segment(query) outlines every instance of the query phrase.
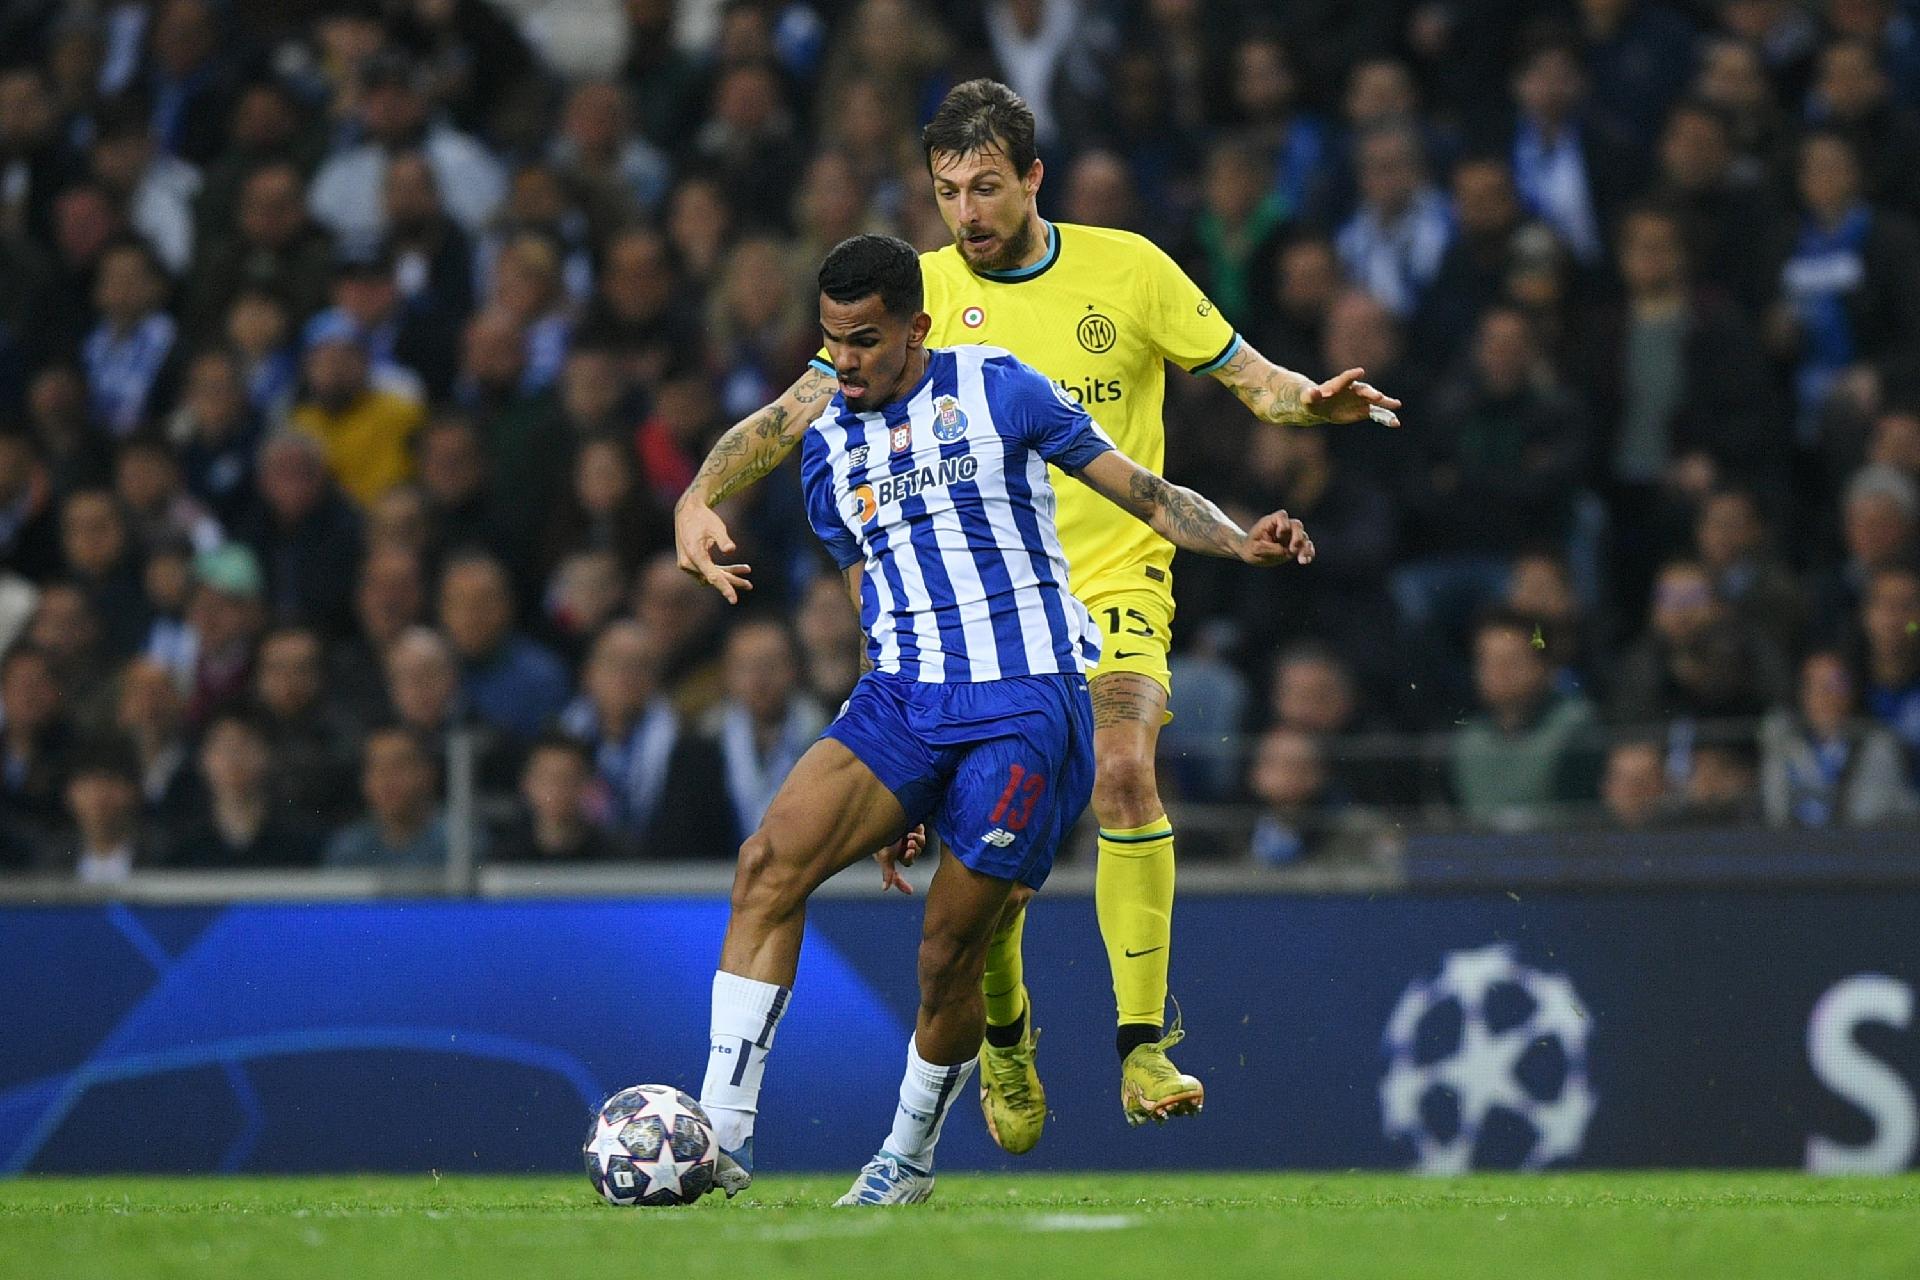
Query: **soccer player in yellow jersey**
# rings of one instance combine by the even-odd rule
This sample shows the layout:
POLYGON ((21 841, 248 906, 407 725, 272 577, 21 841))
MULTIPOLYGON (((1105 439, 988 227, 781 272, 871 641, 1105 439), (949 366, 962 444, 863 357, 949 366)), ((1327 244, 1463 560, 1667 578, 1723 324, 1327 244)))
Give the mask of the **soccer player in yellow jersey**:
MULTIPOLYGON (((1163 397, 1166 361, 1220 380, 1260 418, 1278 425, 1365 421, 1396 425, 1399 403, 1366 384, 1357 368, 1322 383, 1272 364, 1246 344, 1198 287, 1156 245, 1130 232, 1047 222, 1037 211, 1043 167, 1035 152, 1033 114, 1013 91, 992 80, 973 80, 951 91, 922 135, 936 197, 955 244, 921 256, 932 347, 975 342, 1002 346, 1043 372, 1091 413, 1125 453, 1158 472, 1164 461, 1163 397)), ((1174 1067, 1166 1053, 1184 1034, 1178 1026, 1165 1033, 1174 873, 1172 829, 1157 791, 1154 764, 1158 733, 1169 716, 1173 546, 1099 498, 1059 484, 1058 529, 1077 595, 1103 630, 1104 650, 1092 682, 1097 770, 1092 806, 1099 824, 1096 908, 1117 997, 1123 1107, 1131 1123, 1196 1113, 1205 1099, 1201 1082, 1174 1067)), ((715 446, 675 510, 680 565, 733 600, 748 587, 744 567, 715 562, 735 549, 713 506, 778 466, 839 388, 856 410, 863 389, 818 358, 780 399, 730 429, 715 446)), ((1020 951, 1026 895, 1011 900, 994 939, 984 980, 988 1027, 981 1063, 983 1110, 997 1143, 1016 1154, 1036 1144, 1046 1117, 1020 951)), ((886 881, 897 884, 890 852, 881 853, 886 881)))

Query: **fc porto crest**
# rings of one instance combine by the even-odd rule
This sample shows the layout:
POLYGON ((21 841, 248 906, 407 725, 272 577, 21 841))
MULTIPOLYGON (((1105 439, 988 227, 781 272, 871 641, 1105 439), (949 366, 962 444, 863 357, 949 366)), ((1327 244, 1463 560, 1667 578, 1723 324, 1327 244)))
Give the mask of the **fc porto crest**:
POLYGON ((912 445, 912 428, 910 422, 900 424, 890 429, 890 453, 896 455, 909 451, 912 445))
POLYGON ((935 400, 936 419, 932 431, 936 440, 945 443, 956 441, 966 434, 968 419, 953 396, 941 396, 935 400))

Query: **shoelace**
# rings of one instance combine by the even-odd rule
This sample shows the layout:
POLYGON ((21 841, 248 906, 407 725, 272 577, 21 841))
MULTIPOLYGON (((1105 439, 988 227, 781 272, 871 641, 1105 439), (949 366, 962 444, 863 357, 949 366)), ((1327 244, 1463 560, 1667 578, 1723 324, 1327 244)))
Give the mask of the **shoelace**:
MULTIPOLYGON (((991 1073, 999 1092, 1015 1107, 1024 1106, 1030 1099, 1031 1093, 1028 1073, 1018 1058, 1011 1054, 985 1054, 986 1069, 991 1073)), ((1033 1040, 1037 1041, 1038 1031, 1033 1034, 1033 1040)))

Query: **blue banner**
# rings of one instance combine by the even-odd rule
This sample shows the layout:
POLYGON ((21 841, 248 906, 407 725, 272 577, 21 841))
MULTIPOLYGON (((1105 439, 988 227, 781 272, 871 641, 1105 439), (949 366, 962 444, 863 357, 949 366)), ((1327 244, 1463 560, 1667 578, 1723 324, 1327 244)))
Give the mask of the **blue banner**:
MULTIPOLYGON (((1920 974, 1920 895, 1910 891, 1719 891, 1586 894, 1184 898, 1176 914, 1173 985, 1191 1035, 1174 1056, 1209 1089, 1204 1116, 1136 1132, 1121 1120, 1109 980, 1090 899, 1039 899, 1025 935, 1051 1119, 1041 1147, 1016 1163, 995 1150, 970 1104, 948 1125, 942 1168, 1784 1166, 1886 1171, 1914 1164, 1920 1048, 1912 995, 1920 974)), ((619 1086, 666 1081, 697 1091, 705 1057, 709 984, 727 907, 711 900, 439 902, 153 908, 103 906, 0 910, 0 1171, 574 1170, 591 1107, 619 1086)), ((770 1060, 756 1149, 766 1169, 855 1169, 885 1136, 911 1027, 919 910, 905 900, 816 902, 795 995, 770 1060)))

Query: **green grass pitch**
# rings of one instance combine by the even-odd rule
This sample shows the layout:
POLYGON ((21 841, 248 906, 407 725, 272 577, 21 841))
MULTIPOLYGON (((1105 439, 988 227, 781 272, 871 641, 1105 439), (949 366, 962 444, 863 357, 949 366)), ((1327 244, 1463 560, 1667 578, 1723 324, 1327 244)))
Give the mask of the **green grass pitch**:
POLYGON ((1920 1178, 1829 1180, 1765 1173, 1595 1174, 1426 1180, 1402 1176, 1190 1173, 1152 1176, 944 1176, 931 1204, 879 1212, 827 1208, 849 1177, 766 1177, 741 1199, 673 1210, 612 1209, 594 1199, 584 1177, 91 1178, 0 1181, 0 1277, 222 1280, 323 1277, 484 1280, 533 1277, 857 1277, 1055 1280, 1205 1277, 1428 1278, 1563 1280, 1586 1277, 1846 1278, 1920 1276, 1920 1178))

